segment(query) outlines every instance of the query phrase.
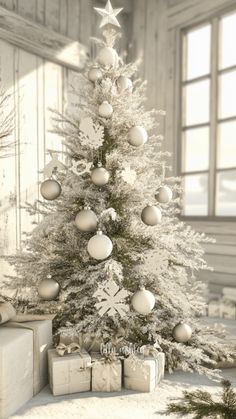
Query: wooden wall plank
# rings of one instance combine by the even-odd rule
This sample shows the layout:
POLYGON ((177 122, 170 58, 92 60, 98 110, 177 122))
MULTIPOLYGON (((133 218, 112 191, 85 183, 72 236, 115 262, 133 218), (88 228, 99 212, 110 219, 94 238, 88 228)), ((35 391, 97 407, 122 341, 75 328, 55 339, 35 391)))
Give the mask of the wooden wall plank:
POLYGON ((19 14, 27 19, 34 20, 36 20, 36 0, 29 0, 31 1, 25 0, 18 0, 17 5, 17 10, 19 14))
POLYGON ((45 0, 45 24, 48 28, 52 29, 57 32, 59 31, 60 25, 60 0, 45 0))

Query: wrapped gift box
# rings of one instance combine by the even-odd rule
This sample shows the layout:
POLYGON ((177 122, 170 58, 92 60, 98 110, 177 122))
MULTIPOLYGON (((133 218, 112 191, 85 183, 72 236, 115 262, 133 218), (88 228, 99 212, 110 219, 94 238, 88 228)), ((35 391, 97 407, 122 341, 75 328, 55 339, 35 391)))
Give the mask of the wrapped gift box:
POLYGON ((91 385, 91 358, 89 354, 85 351, 80 352, 62 356, 58 355, 56 350, 53 349, 48 351, 49 379, 50 386, 52 391, 53 395, 62 395, 80 392, 90 391, 91 385))
POLYGON ((0 419, 6 419, 33 397, 33 393, 33 330, 16 328, 8 328, 0 326, 0 419))
POLYGON ((97 356, 94 360, 94 362, 92 365, 92 391, 97 392, 112 392, 121 391, 122 383, 122 365, 120 360, 116 359, 110 362, 102 357, 97 356))

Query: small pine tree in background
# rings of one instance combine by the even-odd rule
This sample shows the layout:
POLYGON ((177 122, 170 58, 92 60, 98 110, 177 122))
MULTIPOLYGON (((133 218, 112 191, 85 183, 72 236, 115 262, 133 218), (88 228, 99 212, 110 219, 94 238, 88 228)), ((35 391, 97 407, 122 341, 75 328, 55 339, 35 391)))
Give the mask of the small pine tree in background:
POLYGON ((201 390, 191 391, 193 392, 185 391, 183 393, 183 399, 178 403, 170 403, 167 408, 166 414, 177 414, 182 417, 191 414, 193 419, 236 419, 236 394, 232 387, 231 383, 227 380, 223 380, 222 383, 223 388, 220 399, 219 397, 215 400, 209 392, 201 390))
MULTIPOLYGON (((52 174, 51 183, 43 183, 43 196, 49 198, 29 208, 32 214, 36 212, 43 215, 43 219, 25 241, 23 250, 9 260, 16 268, 17 276, 6 285, 17 290, 16 304, 22 311, 32 313, 56 313, 55 326, 58 332, 70 336, 81 335, 104 343, 110 342, 122 344, 153 345, 165 354, 169 371, 179 368, 184 370, 215 375, 209 367, 218 359, 224 360, 229 357, 229 350, 210 339, 214 331, 201 324, 200 316, 204 311, 204 298, 205 286, 196 279, 195 273, 200 269, 206 269, 201 242, 208 241, 205 236, 196 232, 178 219, 179 209, 179 180, 167 175, 169 153, 161 151, 162 136, 158 131, 157 118, 162 117, 163 112, 145 110, 145 82, 135 78, 138 63, 124 64, 114 48, 120 34, 115 28, 116 18, 112 26, 108 23, 103 33, 103 39, 95 41, 99 49, 97 60, 80 77, 80 85, 77 92, 78 106, 75 113, 56 115, 57 133, 64 137, 66 160, 65 169, 52 174), (167 197, 160 199, 160 187, 164 187, 167 197), (86 220, 82 216, 89 216, 90 228, 85 228, 86 220), (95 227, 103 231, 95 235, 95 227), (170 200, 171 189, 175 197, 170 200), (178 324, 182 320, 186 325, 178 324)), ((54 169, 60 165, 54 160, 54 169)))

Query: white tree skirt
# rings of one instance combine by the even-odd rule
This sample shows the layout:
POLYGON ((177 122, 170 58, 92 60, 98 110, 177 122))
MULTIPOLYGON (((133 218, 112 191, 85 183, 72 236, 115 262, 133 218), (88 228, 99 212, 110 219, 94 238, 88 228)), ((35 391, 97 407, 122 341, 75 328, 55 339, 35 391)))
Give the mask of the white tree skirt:
MULTIPOLYGON (((219 388, 219 383, 212 382, 205 377, 195 374, 185 373, 180 371, 171 375, 167 374, 164 379, 154 393, 139 393, 125 390, 120 393, 82 393, 71 395, 53 397, 48 386, 44 389, 11 418, 17 419, 25 417, 35 419, 43 419, 47 418, 54 419, 70 419, 72 418, 81 419, 152 419, 165 418, 163 411, 170 400, 181 395, 184 389, 189 389, 203 388, 217 394, 219 388)), ((232 369, 227 369, 223 371, 223 376, 231 381, 236 388, 236 368, 232 369)), ((175 414, 170 416, 170 418, 176 418, 175 414)))

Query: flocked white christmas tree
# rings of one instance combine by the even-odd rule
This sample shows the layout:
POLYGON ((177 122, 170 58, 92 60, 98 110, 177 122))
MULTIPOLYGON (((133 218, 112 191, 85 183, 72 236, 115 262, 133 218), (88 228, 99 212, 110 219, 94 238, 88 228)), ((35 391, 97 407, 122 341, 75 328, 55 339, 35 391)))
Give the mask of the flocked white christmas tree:
POLYGON ((41 186, 41 192, 45 200, 28 209, 32 212, 38 211, 45 216, 26 241, 24 249, 10 260, 16 267, 17 277, 11 281, 11 287, 17 289, 16 305, 25 312, 56 313, 55 326, 57 332, 73 337, 78 336, 101 343, 151 345, 164 352, 169 370, 179 368, 212 374, 207 365, 228 356, 227 351, 209 338, 213 331, 201 324, 200 314, 204 312, 203 285, 196 278, 194 272, 206 268, 200 243, 206 239, 204 235, 195 232, 178 219, 180 188, 175 178, 164 176, 168 171, 168 153, 161 151, 162 137, 158 131, 157 116, 163 117, 163 111, 146 111, 144 107, 146 83, 134 78, 138 63, 124 64, 114 48, 120 36, 117 16, 121 9, 114 9, 108 1, 105 9, 96 9, 102 16, 103 40, 93 40, 98 46, 97 58, 80 78, 80 87, 77 93, 79 106, 77 115, 56 115, 56 132, 63 136, 66 147, 66 165, 61 165, 54 154, 51 164, 45 168, 46 179, 41 186))

